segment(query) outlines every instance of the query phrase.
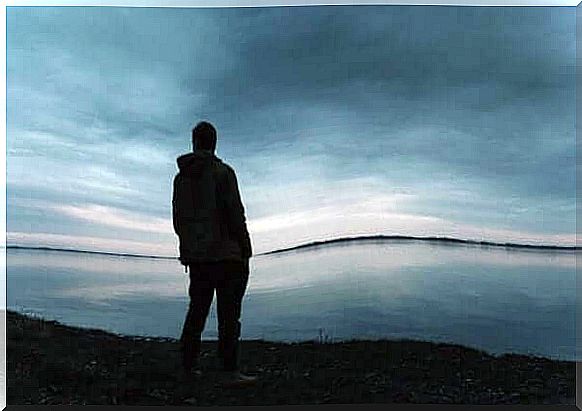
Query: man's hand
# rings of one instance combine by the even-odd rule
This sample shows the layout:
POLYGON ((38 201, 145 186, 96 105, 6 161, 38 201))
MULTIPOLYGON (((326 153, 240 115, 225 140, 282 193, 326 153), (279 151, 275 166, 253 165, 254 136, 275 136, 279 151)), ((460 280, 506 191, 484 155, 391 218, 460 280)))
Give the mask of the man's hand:
POLYGON ((188 272, 189 265, 187 261, 184 260, 180 257, 179 256, 179 260, 182 266, 183 264, 186 275, 188 272))

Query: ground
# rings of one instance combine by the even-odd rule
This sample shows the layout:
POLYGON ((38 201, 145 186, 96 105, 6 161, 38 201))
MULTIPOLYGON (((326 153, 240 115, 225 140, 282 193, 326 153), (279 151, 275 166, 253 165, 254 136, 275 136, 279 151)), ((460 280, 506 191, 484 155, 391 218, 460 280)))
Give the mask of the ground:
POLYGON ((103 331, 69 327, 55 322, 26 317, 8 310, 7 315, 7 405, 25 404, 212 405, 252 405, 342 403, 390 403, 543 404, 575 404, 575 362, 557 361, 536 357, 517 355, 492 356, 484 352, 456 345, 414 341, 354 341, 326 344, 311 342, 288 344, 260 341, 242 341, 241 369, 260 378, 255 387, 227 388, 220 384, 221 378, 215 355, 215 341, 203 342, 203 377, 183 379, 179 371, 179 346, 176 340, 118 336, 103 331))

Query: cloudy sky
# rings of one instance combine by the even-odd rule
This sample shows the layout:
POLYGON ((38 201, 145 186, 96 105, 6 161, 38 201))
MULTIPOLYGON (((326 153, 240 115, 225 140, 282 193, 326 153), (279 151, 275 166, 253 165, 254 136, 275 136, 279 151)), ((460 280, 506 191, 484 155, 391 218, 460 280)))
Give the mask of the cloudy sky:
POLYGON ((195 9, 131 8, 7 8, 7 244, 175 255, 177 243, 171 225, 171 182, 177 170, 175 157, 190 150, 190 129, 203 118, 215 123, 219 134, 217 155, 236 169, 256 253, 321 239, 367 234, 441 235, 498 241, 575 245, 575 8, 372 6, 195 9))

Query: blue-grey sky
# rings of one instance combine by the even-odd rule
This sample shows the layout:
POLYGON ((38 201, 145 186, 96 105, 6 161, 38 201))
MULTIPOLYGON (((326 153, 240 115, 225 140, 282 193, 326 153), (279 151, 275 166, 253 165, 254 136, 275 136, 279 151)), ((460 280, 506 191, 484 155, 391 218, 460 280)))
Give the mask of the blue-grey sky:
POLYGON ((575 245, 575 7, 564 7, 328 6, 300 7, 201 9, 57 7, 7 9, 7 240, 9 244, 62 246, 96 250, 176 255, 176 241, 171 225, 171 183, 176 170, 175 157, 190 150, 190 129, 203 118, 216 124, 219 136, 217 155, 235 168, 256 252, 322 239, 365 234, 445 235, 463 238, 575 245))

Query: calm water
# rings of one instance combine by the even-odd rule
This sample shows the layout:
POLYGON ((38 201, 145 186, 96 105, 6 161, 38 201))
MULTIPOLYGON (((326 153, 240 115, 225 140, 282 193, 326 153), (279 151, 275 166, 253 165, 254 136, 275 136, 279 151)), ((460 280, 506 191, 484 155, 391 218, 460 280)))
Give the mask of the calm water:
MULTIPOLYGON (((575 359, 575 337, 576 257, 574 252, 545 252, 400 241, 384 241, 322 247, 276 255, 255 257, 251 261, 251 275, 243 309, 243 338, 262 338, 274 340, 316 340, 321 332, 333 339, 393 337, 460 343, 496 353, 513 351, 567 359, 575 359)), ((178 337, 186 310, 188 278, 178 261, 94 255, 51 251, 11 250, 7 251, 8 309, 37 314, 69 324, 100 328, 123 334, 178 337)), ((216 338, 216 317, 214 304, 203 337, 216 338)))

